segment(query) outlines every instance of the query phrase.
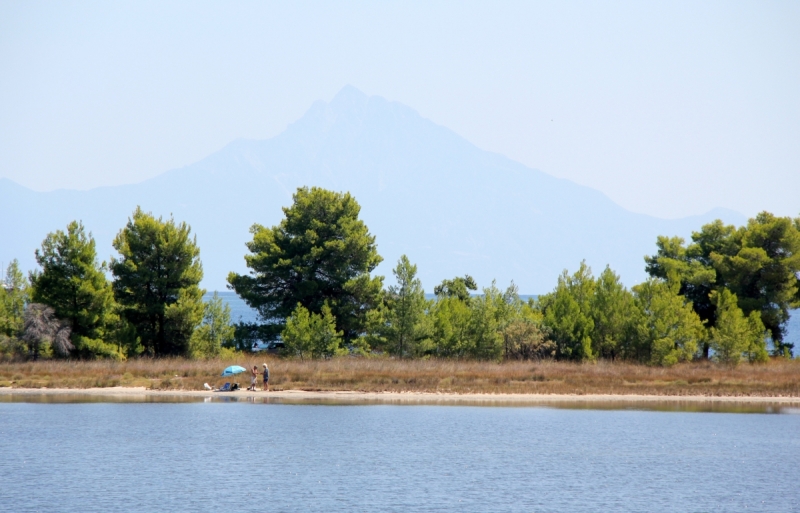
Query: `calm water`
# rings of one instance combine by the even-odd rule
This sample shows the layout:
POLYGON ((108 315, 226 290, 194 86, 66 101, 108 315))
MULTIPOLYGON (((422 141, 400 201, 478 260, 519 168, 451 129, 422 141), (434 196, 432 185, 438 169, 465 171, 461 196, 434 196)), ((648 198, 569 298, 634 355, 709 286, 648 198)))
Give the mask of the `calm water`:
POLYGON ((101 403, 47 404, 0 402, 0 511, 185 511, 189 512, 252 511, 567 511, 800 511, 800 415, 575 410, 540 408, 409 406, 344 406, 231 403, 101 403))

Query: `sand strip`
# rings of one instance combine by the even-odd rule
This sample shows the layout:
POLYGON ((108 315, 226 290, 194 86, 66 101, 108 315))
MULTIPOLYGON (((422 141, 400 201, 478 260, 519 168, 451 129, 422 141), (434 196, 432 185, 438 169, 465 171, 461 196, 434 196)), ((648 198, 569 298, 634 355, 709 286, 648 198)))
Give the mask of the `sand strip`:
POLYGON ((767 404, 800 407, 800 397, 724 396, 631 395, 615 395, 513 394, 459 394, 412 392, 307 391, 297 390, 272 391, 268 392, 243 390, 232 392, 219 392, 183 390, 153 390, 142 387, 122 387, 71 389, 31 389, 0 387, 0 396, 52 396, 63 395, 103 397, 123 399, 136 397, 147 398, 222 398, 227 397, 240 399, 253 398, 269 398, 281 402, 338 403, 352 404, 365 403, 409 404, 496 405, 538 405, 579 403, 614 403, 633 406, 646 403, 677 404, 767 404))

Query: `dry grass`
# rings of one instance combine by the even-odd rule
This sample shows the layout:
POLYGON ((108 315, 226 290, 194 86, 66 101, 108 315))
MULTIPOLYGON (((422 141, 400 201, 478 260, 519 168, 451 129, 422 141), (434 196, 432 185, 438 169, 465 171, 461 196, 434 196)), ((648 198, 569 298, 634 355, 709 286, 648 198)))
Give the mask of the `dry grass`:
MULTIPOLYGON (((708 362, 690 363, 664 368, 625 363, 600 362, 595 364, 581 364, 549 361, 492 363, 471 361, 437 360, 412 360, 343 358, 325 361, 302 361, 266 357, 271 373, 271 388, 279 390, 293 389, 317 391, 342 390, 369 391, 405 391, 461 393, 616 394, 742 396, 800 396, 800 361, 776 360, 764 365, 743 365, 733 368, 708 362)), ((246 356, 235 360, 139 359, 122 362, 100 361, 46 361, 19 363, 0 363, 0 386, 35 388, 87 388, 121 386, 143 386, 156 389, 202 389, 204 381, 216 386, 224 381, 218 374, 231 363, 248 367, 265 361, 263 356, 246 356)), ((249 385, 249 376, 242 374, 233 379, 244 386, 249 385)))

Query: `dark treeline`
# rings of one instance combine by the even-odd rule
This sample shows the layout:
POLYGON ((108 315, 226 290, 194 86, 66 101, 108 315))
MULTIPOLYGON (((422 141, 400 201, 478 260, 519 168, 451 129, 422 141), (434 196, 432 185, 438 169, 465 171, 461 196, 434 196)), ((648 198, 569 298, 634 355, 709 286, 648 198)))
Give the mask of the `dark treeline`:
POLYGON ((285 355, 303 358, 387 354, 402 358, 464 358, 488 360, 552 358, 581 361, 617 359, 660 365, 707 358, 730 364, 767 361, 770 342, 773 356, 791 357, 793 347, 783 340, 790 308, 800 306, 800 219, 782 218, 763 212, 739 229, 717 221, 701 227, 688 244, 681 238, 658 237, 656 254, 644 258, 649 280, 628 289, 608 266, 596 277, 584 262, 573 274, 564 270, 552 292, 524 302, 513 284, 502 290, 493 283, 481 289, 469 275, 444 280, 434 288, 436 299, 427 300, 415 266, 404 254, 393 270, 395 285, 385 286, 383 277, 371 274, 381 261, 375 238, 359 218, 360 207, 352 196, 316 188, 300 188, 280 224, 269 228, 255 224, 245 257, 249 273, 228 275, 229 287, 259 313, 260 323, 231 325, 229 307, 218 297, 203 303, 201 254, 187 224, 155 217, 137 209, 112 243, 118 254, 107 263, 98 261, 94 240, 79 221, 48 235, 35 255, 40 268, 25 276, 14 261, 8 268, 0 292, 0 358, 126 358, 140 356, 212 357, 238 350, 253 351, 256 342, 283 341, 285 355))

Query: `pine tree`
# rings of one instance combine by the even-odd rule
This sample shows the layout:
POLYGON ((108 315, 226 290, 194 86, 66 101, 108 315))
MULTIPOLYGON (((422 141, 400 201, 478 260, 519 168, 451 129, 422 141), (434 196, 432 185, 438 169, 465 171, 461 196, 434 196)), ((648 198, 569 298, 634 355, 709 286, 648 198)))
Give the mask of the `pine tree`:
POLYGON ((591 316, 591 304, 597 282, 593 277, 589 266, 582 262, 578 271, 571 275, 565 270, 559 278, 556 288, 552 293, 540 297, 540 304, 544 317, 543 322, 551 332, 551 336, 557 347, 557 355, 562 358, 590 361, 594 359, 595 355, 592 349, 592 335, 594 328, 594 322, 591 316))
POLYGON ((423 352, 428 349, 426 344, 430 336, 430 330, 427 323, 426 313, 429 303, 425 298, 421 282, 416 276, 417 266, 410 263, 406 255, 402 255, 393 271, 397 284, 389 287, 387 298, 388 307, 387 316, 387 327, 385 335, 390 351, 401 357, 411 356, 417 353, 423 352))
POLYGON ((633 295, 623 286, 618 276, 608 266, 606 268, 597 280, 591 303, 591 314, 593 321, 592 343, 593 347, 593 352, 599 356, 614 359, 623 349, 630 332, 632 313, 635 309, 633 295))
POLYGON ((382 288, 382 278, 369 275, 383 259, 378 255, 374 237, 359 217, 360 207, 352 196, 314 187, 298 189, 293 196, 293 205, 283 209, 285 218, 277 225, 270 228, 259 225, 252 226, 253 240, 246 245, 251 253, 244 258, 251 271, 249 275, 228 274, 229 286, 250 306, 258 311, 263 322, 263 334, 274 336, 282 331, 286 318, 290 316, 298 303, 313 313, 320 314, 323 304, 327 303, 337 321, 337 330, 342 331, 345 341, 351 343, 362 335, 366 328, 366 313, 379 304, 382 288))
POLYGON ((712 298, 717 307, 717 322, 715 327, 711 328, 711 345, 716 360, 722 363, 737 365, 744 356, 750 361, 763 361, 767 359, 765 340, 765 327, 761 321, 758 312, 752 312, 750 316, 746 317, 738 306, 738 297, 724 288, 713 293, 712 298))
POLYGON ((341 347, 342 333, 336 330, 336 322, 330 308, 327 304, 323 304, 321 314, 310 313, 303 305, 298 304, 296 309, 286 320, 285 327, 281 334, 287 354, 302 358, 316 358, 329 357, 346 354, 347 350, 341 347))
POLYGON ((651 278, 645 282, 634 287, 635 301, 641 313, 635 331, 641 342, 649 351, 649 360, 651 364, 667 366, 692 359, 697 351, 699 343, 704 340, 705 330, 698 316, 683 296, 678 295, 678 285, 651 278))
POLYGON ((106 265, 97 261, 95 242, 91 234, 87 235, 81 222, 73 221, 67 227, 66 232, 59 230, 46 236, 40 249, 36 250, 35 257, 42 270, 31 273, 32 301, 51 306, 56 317, 67 323, 71 331, 71 339, 77 355, 84 358, 103 357, 121 358, 113 339, 113 329, 117 320, 112 289, 105 275, 106 265))
POLYGON ((15 258, 9 265, 2 280, 0 280, 0 336, 11 338, 18 336, 22 330, 24 322, 24 309, 29 297, 30 291, 29 284, 19 267, 18 262, 15 258))
POLYGON ((231 323, 231 307, 223 301, 215 290, 213 297, 204 306, 203 322, 194 332, 190 341, 190 355, 195 358, 214 357, 219 355, 223 347, 227 346, 234 340, 235 328, 231 323))
POLYGON ((133 215, 114 240, 113 245, 120 255, 120 259, 112 259, 111 270, 114 277, 113 287, 114 295, 121 308, 121 314, 130 323, 146 353, 152 356, 182 355, 187 354, 191 337, 203 318, 204 306, 202 299, 204 292, 199 286, 203 273, 195 237, 190 237, 191 229, 186 223, 177 224, 171 217, 167 222, 137 208, 133 215))

